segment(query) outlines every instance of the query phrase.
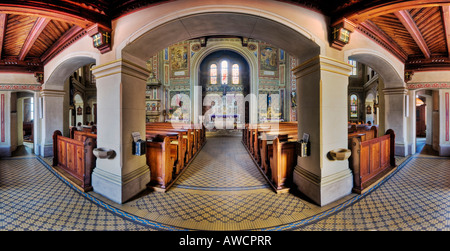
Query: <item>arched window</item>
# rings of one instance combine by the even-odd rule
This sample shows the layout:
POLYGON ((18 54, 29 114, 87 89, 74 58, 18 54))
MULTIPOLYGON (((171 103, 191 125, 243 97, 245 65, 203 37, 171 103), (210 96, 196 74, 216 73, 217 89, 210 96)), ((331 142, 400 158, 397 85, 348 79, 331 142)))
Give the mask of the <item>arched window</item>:
POLYGON ((215 64, 211 64, 210 69, 210 83, 213 84, 217 84, 217 65, 215 64))
POLYGON ((353 66, 352 67, 351 75, 357 75, 357 62, 354 60, 348 60, 348 63, 353 66))
POLYGON ((224 60, 224 61, 221 62, 221 78, 222 76, 221 84, 226 85, 227 85, 228 75, 228 62, 224 60))
POLYGON ((232 84, 239 84, 239 65, 237 64, 233 64, 232 69, 232 84))
POLYGON ((350 117, 353 118, 357 118, 358 116, 358 99, 357 95, 353 94, 350 97, 350 117))

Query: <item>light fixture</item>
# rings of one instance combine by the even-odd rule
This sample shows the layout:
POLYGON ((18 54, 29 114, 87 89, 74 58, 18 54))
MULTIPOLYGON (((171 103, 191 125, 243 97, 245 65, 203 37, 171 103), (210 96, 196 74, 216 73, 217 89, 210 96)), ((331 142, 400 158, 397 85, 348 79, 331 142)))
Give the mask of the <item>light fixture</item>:
POLYGON ((416 98, 416 106, 420 106, 425 104, 420 98, 416 98))

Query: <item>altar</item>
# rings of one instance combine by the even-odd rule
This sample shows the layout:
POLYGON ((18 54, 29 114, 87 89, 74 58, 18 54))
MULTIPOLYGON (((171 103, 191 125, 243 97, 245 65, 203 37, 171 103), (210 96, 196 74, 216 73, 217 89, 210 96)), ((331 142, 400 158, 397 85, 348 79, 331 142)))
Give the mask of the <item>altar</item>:
POLYGON ((210 129, 238 129, 242 127, 244 125, 241 123, 241 119, 240 114, 211 114, 210 113, 208 122, 206 126, 206 127, 210 129))

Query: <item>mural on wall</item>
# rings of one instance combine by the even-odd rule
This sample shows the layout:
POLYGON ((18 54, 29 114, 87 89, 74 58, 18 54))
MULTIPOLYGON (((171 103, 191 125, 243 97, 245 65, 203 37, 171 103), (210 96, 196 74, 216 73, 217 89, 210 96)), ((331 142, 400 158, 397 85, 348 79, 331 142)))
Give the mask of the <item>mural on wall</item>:
POLYGON ((270 76, 277 77, 278 75, 278 49, 274 47, 267 45, 262 45, 258 48, 260 48, 260 57, 259 61, 260 65, 260 75, 263 76, 270 76))
POLYGON ((184 77, 188 76, 189 58, 189 48, 187 44, 185 45, 177 45, 170 47, 170 60, 171 76, 174 77, 184 77))

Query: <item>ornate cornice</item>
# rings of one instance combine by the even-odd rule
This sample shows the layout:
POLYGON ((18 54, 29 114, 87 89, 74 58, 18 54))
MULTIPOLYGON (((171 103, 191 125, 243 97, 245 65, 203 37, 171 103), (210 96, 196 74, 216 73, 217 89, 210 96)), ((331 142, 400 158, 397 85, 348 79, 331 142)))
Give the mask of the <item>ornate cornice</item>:
POLYGON ((40 91, 42 90, 42 86, 39 84, 0 84, 0 91, 16 91, 25 90, 36 91, 40 91))
POLYGON ((408 83, 407 86, 408 89, 430 89, 428 88, 437 89, 450 89, 450 82, 445 83, 427 82, 425 83, 408 83))

